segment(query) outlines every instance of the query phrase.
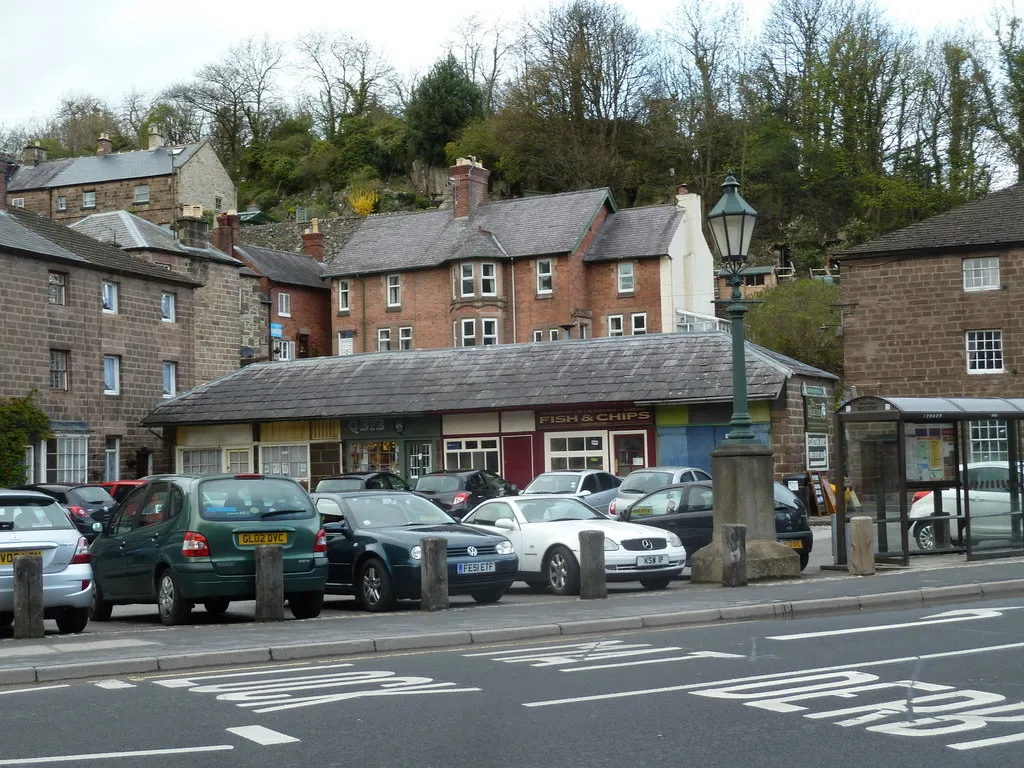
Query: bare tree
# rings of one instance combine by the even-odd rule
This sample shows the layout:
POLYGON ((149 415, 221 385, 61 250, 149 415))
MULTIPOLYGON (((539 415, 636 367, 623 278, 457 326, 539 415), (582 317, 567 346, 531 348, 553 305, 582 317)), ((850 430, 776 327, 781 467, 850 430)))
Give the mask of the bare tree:
POLYGON ((487 23, 475 15, 470 15, 457 26, 456 37, 449 47, 460 60, 468 77, 480 87, 484 97, 484 115, 494 114, 499 107, 498 98, 500 85, 516 45, 516 27, 506 24, 499 20, 487 23))
POLYGON ((982 84, 986 103, 986 117, 989 127, 999 139, 1003 153, 1008 161, 1012 163, 1018 184, 1024 181, 1024 22, 1013 6, 993 11, 991 25, 995 40, 997 54, 993 69, 988 69, 980 59, 976 59, 975 69, 982 84))

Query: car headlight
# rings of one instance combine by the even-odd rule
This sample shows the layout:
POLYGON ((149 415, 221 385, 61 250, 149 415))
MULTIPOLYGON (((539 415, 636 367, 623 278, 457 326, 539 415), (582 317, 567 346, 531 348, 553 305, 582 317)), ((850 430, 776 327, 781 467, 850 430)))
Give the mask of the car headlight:
POLYGON ((513 545, 510 541, 504 540, 506 541, 499 542, 496 546, 496 553, 500 555, 505 555, 514 554, 514 549, 513 545))
POLYGON ((410 558, 414 560, 420 560, 422 555, 422 550, 420 545, 415 545, 410 551, 410 558))
POLYGON ((678 535, 670 532, 668 535, 668 542, 670 546, 675 547, 682 547, 682 542, 678 535))
POLYGON ((619 545, 614 541, 609 538, 605 537, 604 542, 604 551, 615 551, 620 549, 619 545))

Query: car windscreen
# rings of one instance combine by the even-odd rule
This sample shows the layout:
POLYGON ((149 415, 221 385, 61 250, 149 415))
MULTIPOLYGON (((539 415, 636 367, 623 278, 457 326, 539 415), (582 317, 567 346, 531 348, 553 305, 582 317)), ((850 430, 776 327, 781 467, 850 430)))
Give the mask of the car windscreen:
POLYGON ((527 494, 538 493, 575 493, 579 480, 579 475, 575 474, 542 474, 533 480, 523 492, 527 494))
POLYGON ((14 531, 66 530, 74 527, 64 509, 52 499, 46 499, 9 497, 0 499, 0 533, 14 531))
POLYGON ((206 520, 216 520, 249 521, 266 519, 275 521, 310 518, 316 514, 311 501, 303 487, 292 481, 274 478, 222 478, 202 481, 199 485, 200 515, 206 520))
POLYGON ((797 509, 801 506, 798 498, 793 492, 777 481, 774 485, 774 499, 776 507, 784 506, 793 509, 797 509))
POLYGON ((673 475, 669 472, 648 472, 634 471, 627 476, 619 487, 619 493, 646 494, 673 483, 673 475))
POLYGON ((416 483, 415 490, 419 492, 430 493, 450 493, 459 491, 461 487, 461 481, 459 477, 451 475, 428 475, 418 478, 416 483))
POLYGON ((93 505, 105 505, 113 503, 113 499, 109 493, 103 487, 97 486, 81 486, 69 490, 67 495, 69 500, 73 503, 93 505))
POLYGON ((450 524, 456 521, 437 507, 434 503, 414 494, 400 493, 391 494, 379 493, 365 496, 355 496, 344 498, 347 506, 346 518, 353 528, 378 528, 404 526, 450 524))
POLYGON ((587 505, 573 499, 528 499, 519 501, 519 507, 527 521, 531 523, 550 522, 558 520, 579 520, 606 519, 603 515, 587 505))
POLYGON ((334 478, 321 480, 316 487, 316 492, 337 492, 344 491, 359 490, 363 488, 363 479, 359 478, 334 478))

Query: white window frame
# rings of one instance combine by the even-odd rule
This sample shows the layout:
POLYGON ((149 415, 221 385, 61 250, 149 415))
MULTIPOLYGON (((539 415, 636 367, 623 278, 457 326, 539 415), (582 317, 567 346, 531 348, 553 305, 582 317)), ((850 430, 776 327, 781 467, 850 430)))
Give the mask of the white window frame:
POLYGON ((96 209, 96 190, 91 191, 83 191, 82 196, 82 203, 81 205, 82 209, 96 209))
POLYGON ((590 323, 579 323, 579 337, 581 340, 590 338, 590 323))
POLYGON ((386 277, 387 303, 387 307, 401 307, 401 274, 391 274, 386 277))
POLYGON ((103 371, 104 395, 120 395, 121 391, 121 357, 118 355, 104 355, 103 362, 103 371), (113 387, 108 386, 109 382, 108 377, 108 369, 113 373, 113 387))
POLYGON ((617 293, 633 293, 635 289, 634 263, 630 261, 620 261, 617 266, 617 293))
POLYGON ((214 201, 214 210, 218 212, 222 211, 223 205, 223 198, 220 196, 215 196, 214 201))
POLYGON ((549 341, 556 341, 560 340, 560 329, 554 328, 549 330, 549 341))
POLYGON ((1007 426, 1006 422, 1002 420, 981 420, 968 422, 970 439, 969 444, 970 462, 983 462, 992 461, 1007 462, 1009 457, 1008 449, 1007 426))
POLYGON ((135 204, 148 203, 150 202, 150 188, 148 184, 143 184, 134 186, 134 196, 133 201, 135 204))
POLYGON ((554 431, 544 434, 545 471, 555 471, 559 469, 598 469, 606 472, 609 465, 609 448, 611 441, 608 431, 554 431), (567 450, 555 452, 552 446, 552 440, 563 439, 568 440, 581 437, 584 441, 584 449, 580 451, 567 450), (601 449, 587 449, 586 444, 586 439, 600 436, 602 443, 601 449), (601 466, 589 465, 586 461, 587 456, 599 456, 601 460, 601 466), (583 467, 573 467, 571 459, 583 458, 583 467), (557 467, 555 459, 565 459, 565 467, 560 460, 557 467))
POLYGON ((986 329, 965 331, 965 340, 967 372, 972 375, 999 374, 1005 371, 1005 363, 1001 329, 986 329), (991 360, 986 356, 991 353, 991 360))
POLYGON ((291 317, 290 293, 282 292, 277 293, 277 315, 280 317, 291 317))
POLYGON ((534 330, 533 333, 533 342, 543 342, 543 330, 534 330))
POLYGON ((106 437, 104 445, 104 481, 116 481, 120 480, 120 437, 106 437))
POLYGON ((117 314, 119 303, 119 285, 117 282, 104 280, 101 287, 101 301, 103 313, 110 314, 117 314))
POLYGON ((16 208, 24 208, 24 200, 23 196, 18 198, 12 198, 10 202, 11 207, 16 208))
POLYGON ((55 483, 66 483, 70 484, 87 482, 88 458, 88 436, 79 435, 58 434, 43 443, 43 464, 41 476, 44 481, 55 483), (55 444, 54 461, 55 465, 52 469, 49 465, 50 459, 49 444, 51 440, 55 444))
POLYGON ((481 318, 481 340, 483 346, 495 345, 499 344, 499 337, 498 322, 497 318, 481 318))
POLYGON ((346 356, 354 353, 354 338, 350 335, 345 335, 345 332, 339 332, 337 337, 338 339, 338 356, 346 356), (347 352, 343 352, 343 342, 347 342, 349 349, 347 352))
POLYGON ((390 351, 391 343, 391 328, 379 328, 377 334, 377 352, 390 351))
POLYGON ((296 359, 295 354, 295 341, 286 339, 273 339, 274 351, 274 360, 279 361, 291 361, 296 359))
POLYGON ((539 296, 553 293, 553 260, 549 259, 543 259, 536 262, 536 292, 539 296), (546 269, 542 268, 546 266, 546 269))
POLYGON ((647 318, 647 313, 631 313, 631 331, 632 335, 645 335, 648 333, 647 318), (638 320, 642 321, 638 324, 638 320))
POLYGON ((619 337, 624 336, 624 316, 620 314, 618 315, 611 315, 607 317, 608 327, 608 337, 619 337))
POLYGON ((176 323, 176 294, 172 292, 161 292, 161 321, 167 323, 176 323))
POLYGON ((35 454, 35 446, 30 444, 25 446, 24 460, 25 476, 25 484, 34 484, 36 475, 35 454))
POLYGON ((70 352, 65 350, 50 349, 50 367, 49 371, 50 389, 68 391, 69 387, 70 352), (55 362, 62 362, 63 367, 55 367, 55 362), (55 380, 55 373, 57 377, 55 380))
POLYGON ((476 283, 475 272, 475 268, 473 262, 465 262, 460 265, 459 288, 459 297, 473 297, 476 291, 475 287, 476 283))
POLYGON ((60 306, 66 306, 67 302, 67 273, 60 272, 52 270, 48 272, 48 303, 60 306))
POLYGON ((177 386, 178 377, 177 376, 177 362, 173 361, 163 361, 162 366, 162 376, 163 398, 167 399, 175 397, 178 393, 177 386))
POLYGON ((476 318, 463 318, 458 321, 459 337, 459 346, 476 346, 476 318), (472 343, 466 344, 469 339, 472 343), (469 333, 466 332, 469 328, 469 333))
POLYGON ((444 439, 444 470, 482 470, 500 474, 501 460, 500 442, 497 437, 483 437, 461 436, 456 439, 444 439), (489 463, 487 459, 493 455, 493 462, 489 463))
POLYGON ((399 350, 409 350, 413 349, 413 329, 411 326, 399 327, 399 350))
POLYGON ((497 296, 497 265, 494 263, 487 262, 480 265, 480 296, 492 297, 497 296))
POLYGON ((184 474, 194 474, 202 476, 221 474, 225 472, 224 455, 223 450, 219 447, 191 447, 179 448, 177 458, 178 472, 184 474), (191 460, 186 464, 186 456, 191 460), (194 455, 196 462, 191 461, 194 455))
POLYGON ((342 312, 346 312, 350 311, 350 285, 348 280, 338 280, 338 310, 342 312))
POLYGON ((1000 289, 1000 264, 999 257, 963 258, 963 288, 965 292, 972 292, 996 290, 1000 289))
POLYGON ((56 211, 59 212, 63 212, 67 211, 67 196, 63 195, 59 195, 57 198, 56 211))
POLYGON ((310 446, 308 442, 301 443, 286 443, 264 444, 259 445, 260 467, 261 473, 265 475, 280 475, 289 477, 296 480, 309 482, 309 466, 310 446), (287 461, 267 461, 267 453, 273 450, 282 451, 305 450, 305 460, 299 459, 293 460, 290 454, 287 461), (287 463, 288 469, 284 469, 287 463))

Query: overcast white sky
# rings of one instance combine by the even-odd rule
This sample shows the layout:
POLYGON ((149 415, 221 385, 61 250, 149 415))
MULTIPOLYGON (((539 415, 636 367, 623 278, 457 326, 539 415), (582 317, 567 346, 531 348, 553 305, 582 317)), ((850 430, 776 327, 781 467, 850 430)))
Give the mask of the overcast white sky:
MULTIPOLYGON (((5 27, 4 60, 20 64, 4 73, 0 112, 0 126, 8 126, 50 113, 62 94, 92 92, 117 105, 125 92, 133 89, 152 94, 172 83, 188 79, 204 63, 218 58, 230 45, 249 36, 266 34, 285 42, 315 28, 341 28, 381 48, 399 72, 425 71, 455 37, 455 25, 473 13, 485 19, 519 20, 523 14, 548 8, 550 0, 299 0, 218 0, 214 2, 156 2, 140 0, 51 0, 47 3, 0 0, 0 15, 5 27)), ((927 36, 937 26, 952 29, 965 20, 984 28, 994 0, 875 0, 895 20, 915 27, 927 36)), ((678 0, 620 0, 643 28, 659 28, 678 6, 678 0)), ((743 7, 756 27, 771 0, 742 0, 743 7)))

